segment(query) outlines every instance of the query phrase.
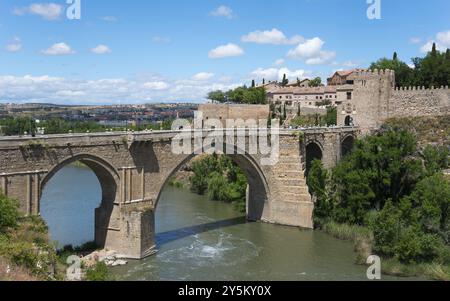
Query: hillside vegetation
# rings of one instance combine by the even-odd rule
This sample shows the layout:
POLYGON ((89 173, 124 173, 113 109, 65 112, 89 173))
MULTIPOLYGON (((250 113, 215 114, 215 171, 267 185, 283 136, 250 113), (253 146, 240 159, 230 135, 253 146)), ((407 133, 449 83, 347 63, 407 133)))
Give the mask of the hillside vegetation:
POLYGON ((411 133, 416 139, 420 145, 432 144, 443 145, 450 147, 450 115, 444 115, 446 116, 428 117, 400 118, 389 119, 386 123, 387 126, 398 128, 405 130, 411 133))
POLYGON ((363 263, 372 252, 384 257, 384 271, 391 274, 402 275, 425 275, 433 279, 450 280, 450 182, 444 175, 442 171, 448 168, 449 150, 443 144, 448 143, 448 135, 444 136, 448 128, 442 128, 442 123, 416 120, 393 120, 375 135, 366 137, 358 141, 352 153, 347 156, 331 171, 325 170, 319 160, 314 162, 308 177, 308 185, 316 200, 314 216, 316 226, 337 237, 355 240, 355 248, 358 253, 358 262, 363 263), (435 141, 437 145, 424 144, 424 140, 435 141), (433 133, 440 133, 440 138, 433 138, 433 133), (417 137, 421 137, 423 142, 418 142, 417 137))

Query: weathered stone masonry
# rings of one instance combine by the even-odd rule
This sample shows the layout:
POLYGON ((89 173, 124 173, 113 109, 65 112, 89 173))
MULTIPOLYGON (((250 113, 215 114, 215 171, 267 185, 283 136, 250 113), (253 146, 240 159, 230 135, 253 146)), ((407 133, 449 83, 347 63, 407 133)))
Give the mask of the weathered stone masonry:
POLYGON ((400 88, 396 87, 395 76, 395 72, 391 70, 376 70, 372 71, 359 71, 355 73, 353 85, 347 85, 339 86, 337 90, 338 95, 338 99, 343 100, 343 104, 338 108, 338 125, 345 125, 347 120, 351 118, 353 124, 359 126, 364 133, 368 133, 379 128, 386 119, 404 117, 416 117, 441 116, 450 114, 450 91, 447 87, 433 87, 429 89, 425 89, 425 87, 404 87, 400 88), (351 99, 346 99, 345 95, 347 92, 351 93, 351 99))
MULTIPOLYGON (((18 200, 22 211, 29 215, 39 215, 41 194, 47 182, 63 167, 76 161, 86 164, 98 177, 102 190, 102 204, 96 211, 96 242, 108 249, 115 250, 129 258, 143 258, 153 253, 155 249, 155 212, 162 189, 173 174, 195 155, 174 155, 171 150, 171 142, 176 132, 153 132, 155 133, 117 134, 66 135, 48 136, 36 139, 7 137, 0 139, 0 189, 7 195, 18 200)), ((345 142, 354 138, 358 133, 356 128, 334 128, 336 129, 308 130, 302 136, 297 132, 282 132, 280 138, 280 160, 275 166, 261 166, 259 157, 246 154, 232 156, 233 160, 243 169, 249 181, 249 190, 247 204, 247 215, 249 220, 308 228, 312 228, 312 218, 313 204, 305 182, 306 155, 309 145, 317 144, 327 166, 333 166, 340 158, 345 142)))

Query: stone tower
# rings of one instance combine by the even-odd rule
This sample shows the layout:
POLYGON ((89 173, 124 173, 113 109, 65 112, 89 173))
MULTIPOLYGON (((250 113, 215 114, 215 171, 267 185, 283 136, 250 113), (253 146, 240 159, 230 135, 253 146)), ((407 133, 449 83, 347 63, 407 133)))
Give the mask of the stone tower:
POLYGON ((339 110, 338 125, 348 125, 349 122, 354 125, 360 126, 362 133, 368 133, 379 128, 384 120, 388 117, 390 98, 395 86, 395 72, 391 70, 375 70, 373 71, 357 71, 353 85, 349 86, 345 90, 346 96, 339 110))

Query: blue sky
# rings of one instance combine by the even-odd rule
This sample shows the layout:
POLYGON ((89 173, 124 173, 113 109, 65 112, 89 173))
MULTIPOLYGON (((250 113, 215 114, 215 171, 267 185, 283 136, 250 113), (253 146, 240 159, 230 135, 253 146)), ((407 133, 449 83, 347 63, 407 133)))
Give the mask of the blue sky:
POLYGON ((168 1, 138 0, 81 0, 81 20, 69 20, 66 16, 67 0, 24 0, 20 1, 0 0, 0 102, 47 102, 71 104, 112 103, 132 103, 190 101, 201 102, 208 91, 215 89, 228 89, 255 79, 276 79, 286 72, 290 78, 320 76, 325 79, 336 70, 368 66, 372 61, 397 51, 401 59, 410 62, 410 58, 423 55, 433 40, 442 50, 450 46, 450 0, 411 1, 407 0, 381 0, 381 20, 368 20, 366 12, 369 6, 365 0, 289 0, 281 1, 247 0, 222 1, 210 0, 172 0, 168 1))

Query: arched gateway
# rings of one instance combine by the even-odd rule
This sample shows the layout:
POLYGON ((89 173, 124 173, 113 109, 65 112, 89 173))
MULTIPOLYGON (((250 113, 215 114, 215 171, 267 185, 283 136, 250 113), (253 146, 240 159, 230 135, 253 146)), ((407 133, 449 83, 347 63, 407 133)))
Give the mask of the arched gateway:
MULTIPOLYGON (((107 249, 114 250, 130 258, 143 258, 153 253, 155 249, 155 235, 154 216, 161 192, 169 179, 181 167, 195 155, 177 155, 172 152, 171 142, 177 132, 131 133, 107 133, 83 135, 59 135, 34 138, 0 137, 0 188, 6 195, 19 201, 21 210, 27 215, 39 215, 41 193, 46 184, 60 169, 75 161, 79 161, 91 168, 98 178, 102 189, 102 203, 96 211, 96 242, 107 249)), ((280 133, 280 141, 279 156, 274 165, 261 165, 262 156, 240 152, 230 157, 242 168, 248 179, 249 185, 247 201, 247 215, 249 220, 307 228, 312 228, 312 220, 313 204, 306 185, 302 155, 304 146, 297 132, 287 131, 280 133)), ((324 129, 324 136, 337 136, 352 129, 324 129)), ((334 153, 335 149, 323 151, 334 153)), ((317 128, 313 135, 317 135, 317 128)))

